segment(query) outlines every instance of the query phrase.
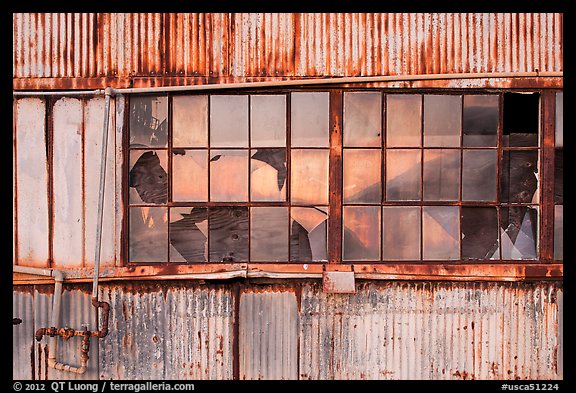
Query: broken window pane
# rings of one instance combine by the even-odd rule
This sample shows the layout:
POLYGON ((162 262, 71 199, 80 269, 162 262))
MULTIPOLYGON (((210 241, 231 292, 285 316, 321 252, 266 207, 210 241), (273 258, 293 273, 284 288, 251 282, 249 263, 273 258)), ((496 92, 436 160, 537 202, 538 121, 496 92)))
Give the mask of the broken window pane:
POLYGON ((328 176, 329 150, 321 149, 323 150, 293 149, 291 153, 291 197, 293 203, 310 204, 328 204, 328 176))
POLYGON ((210 159, 210 197, 211 201, 248 201, 248 150, 211 150, 210 159))
POLYGON ((487 146, 497 146, 497 135, 499 111, 498 102, 499 104, 499 95, 464 95, 463 123, 463 145, 468 147, 487 146))
POLYGON ((537 255, 537 244, 538 212, 537 208, 519 206, 501 208, 501 237, 502 259, 536 259, 537 255))
POLYGON ((563 205, 556 205, 554 210, 555 214, 554 225, 554 260, 563 260, 563 205))
POLYGON ((168 229, 167 208, 163 207, 131 207, 129 211, 129 262, 166 262, 168 258, 168 229))
POLYGON ((420 260, 421 216, 421 212, 420 207, 406 206, 408 207, 384 206, 382 214, 383 232, 382 251, 384 260, 420 260))
POLYGON ((168 123, 167 117, 168 111, 168 98, 165 96, 140 96, 140 97, 130 97, 130 147, 167 147, 168 123))
POLYGON ((248 247, 249 243, 248 239, 249 233, 248 208, 241 206, 223 206, 209 208, 209 238, 210 262, 244 262, 248 260, 248 247))
POLYGON ((208 155, 207 150, 195 150, 173 149, 172 152, 173 156, 172 161, 173 169, 172 176, 172 196, 174 201, 208 201, 208 155))
POLYGON ((183 207, 181 208, 170 208, 170 222, 169 226, 170 234, 170 262, 208 262, 208 212, 207 208, 201 207, 183 207))
POLYGON ((344 99, 343 146, 359 147, 368 146, 381 147, 381 112, 382 108, 381 101, 382 97, 380 92, 344 92, 344 99))
POLYGON ((424 182, 423 186, 424 200, 433 201, 437 201, 458 200, 459 196, 460 182, 460 151, 451 149, 437 149, 433 150, 427 149, 424 152, 424 182))
POLYGON ((539 126, 539 94, 505 93, 503 105, 503 146, 520 147, 535 147, 539 146, 538 134, 539 126))
POLYGON ((560 93, 556 93, 556 101, 555 122, 555 147, 563 147, 563 92, 558 92, 560 93))
POLYGON ((425 206, 423 209, 423 259, 428 260, 444 260, 442 259, 452 260, 460 258, 460 233, 459 206, 425 206))
POLYGON ((503 151, 500 185, 501 189, 500 194, 500 201, 512 203, 538 203, 539 198, 538 185, 538 150, 516 150, 512 151, 508 150, 503 151))
POLYGON ((555 163, 554 166, 555 191, 554 198, 554 203, 559 204, 563 204, 563 148, 556 148, 554 158, 555 163))
POLYGON ((357 149, 344 149, 343 154, 343 199, 344 203, 356 203, 360 204, 367 203, 381 203, 381 150, 357 149))
POLYGON ((173 97, 172 118, 173 116, 173 133, 172 142, 175 147, 208 147, 208 96, 204 95, 178 95, 173 97))
POLYGON ((168 192, 168 178, 166 170, 167 166, 167 155, 166 151, 157 150, 153 151, 134 150, 130 151, 129 194, 129 202, 132 204, 148 203, 153 204, 163 204, 167 202, 168 192))
POLYGON ((288 207, 251 207, 251 249, 250 260, 258 262, 288 262, 288 207))
POLYGON ((386 151, 386 199, 389 201, 398 201, 421 200, 421 150, 417 149, 390 149, 386 151))
POLYGON ((291 262, 327 261, 327 231, 328 207, 291 207, 291 214, 290 253, 291 262))
POLYGON ((380 206, 344 206, 343 211, 343 260, 380 260, 380 206))
POLYGON ((456 147, 460 146, 460 140, 462 124, 462 97, 455 95, 424 95, 424 146, 429 147, 456 147))
POLYGON ((388 147, 420 147, 422 138, 421 127, 422 105, 422 95, 388 95, 387 97, 387 106, 386 117, 387 121, 386 138, 388 147))
POLYGON ((498 235, 499 235, 497 211, 495 207, 462 207, 461 213, 462 215, 461 227, 462 233, 462 259, 486 260, 491 259, 500 259, 500 255, 498 235))
POLYGON ((251 168, 251 201, 286 201, 286 178, 287 174, 286 161, 286 149, 259 149, 257 150, 252 150, 252 154, 250 162, 251 168))
POLYGON ((464 150, 463 154, 462 195, 462 200, 467 201, 495 201, 497 192, 497 150, 464 150))
POLYGON ((214 95, 210 97, 210 143, 211 147, 248 147, 248 96, 244 95, 214 95))
POLYGON ((251 105, 250 115, 251 119, 251 126, 250 130, 251 136, 251 147, 286 147, 286 96, 282 95, 253 95, 250 97, 251 105))
POLYGON ((329 92, 307 92, 297 93, 291 93, 291 146, 296 147, 329 147, 329 92))

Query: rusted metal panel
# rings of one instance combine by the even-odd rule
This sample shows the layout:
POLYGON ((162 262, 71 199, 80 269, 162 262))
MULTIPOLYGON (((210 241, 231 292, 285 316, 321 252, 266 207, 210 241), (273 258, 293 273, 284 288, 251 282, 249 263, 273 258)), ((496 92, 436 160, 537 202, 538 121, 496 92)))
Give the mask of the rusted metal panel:
POLYGON ((22 323, 17 325, 13 325, 13 338, 12 342, 13 352, 12 362, 13 366, 13 379, 19 379, 28 380, 36 378, 35 356, 34 323, 33 290, 33 286, 20 286, 15 288, 13 295, 13 305, 12 309, 13 317, 22 319, 22 323))
POLYGON ((355 287, 354 272, 336 272, 324 271, 323 274, 323 291, 329 293, 355 293, 355 287))
POLYGON ((114 259, 117 266, 122 265, 122 257, 121 253, 122 247, 122 227, 124 212, 124 208, 122 194, 122 184, 125 180, 123 178, 123 165, 124 159, 123 138, 124 118, 125 114, 124 111, 126 103, 124 96, 120 95, 115 97, 114 101, 115 105, 115 123, 111 123, 111 129, 108 131, 114 134, 114 145, 113 154, 115 158, 114 165, 114 176, 115 180, 114 184, 115 188, 114 193, 114 211, 115 221, 114 230, 115 234, 114 236, 115 250, 114 259))

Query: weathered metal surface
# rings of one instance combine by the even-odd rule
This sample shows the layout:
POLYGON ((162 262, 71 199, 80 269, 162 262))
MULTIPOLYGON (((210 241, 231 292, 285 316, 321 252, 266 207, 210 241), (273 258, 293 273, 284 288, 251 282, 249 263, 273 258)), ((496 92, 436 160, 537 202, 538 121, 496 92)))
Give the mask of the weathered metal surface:
POLYGON ((353 272, 336 272, 324 271, 323 274, 323 291, 327 293, 355 293, 355 281, 353 272))
POLYGON ((18 325, 13 325, 13 338, 12 342, 13 354, 12 360, 13 364, 13 379, 25 379, 27 380, 36 378, 36 369, 34 359, 35 348, 34 335, 34 318, 33 295, 33 286, 20 286, 15 288, 13 295, 13 316, 21 319, 22 323, 18 325))

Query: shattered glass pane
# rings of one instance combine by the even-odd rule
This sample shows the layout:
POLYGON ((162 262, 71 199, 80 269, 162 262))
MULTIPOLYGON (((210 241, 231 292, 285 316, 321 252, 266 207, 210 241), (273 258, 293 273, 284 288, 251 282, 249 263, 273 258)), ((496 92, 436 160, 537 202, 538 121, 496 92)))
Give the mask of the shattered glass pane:
POLYGON ((467 201, 495 201, 497 192, 497 150, 464 150, 463 154, 462 195, 462 200, 467 201))
POLYGON ((360 207, 354 206, 344 206, 343 211, 343 260, 380 260, 380 206, 364 206, 360 207))
POLYGON ((250 260, 258 262, 288 262, 288 245, 289 241, 288 230, 288 207, 251 207, 251 240, 250 244, 251 248, 250 260))
POLYGON ((325 149, 320 150, 318 149, 311 150, 305 149, 293 149, 291 153, 291 197, 293 203, 312 204, 328 204, 328 180, 329 150, 325 149))
POLYGON ((172 142, 175 147, 208 147, 208 96, 204 95, 178 95, 173 97, 172 117, 173 119, 173 131, 172 142))
POLYGON ((424 95, 424 146, 429 147, 456 147, 460 146, 460 139, 462 124, 462 97, 455 95, 424 95))
POLYGON ((424 179, 423 188, 424 200, 433 201, 439 201, 458 200, 460 188, 460 151, 452 149, 424 149, 424 179))
POLYGON ((555 147, 563 147, 563 92, 558 92, 560 93, 556 93, 556 101, 555 122, 555 147))
POLYGON ((167 115, 168 113, 168 98, 165 96, 140 96, 140 97, 130 97, 130 147, 167 147, 168 123, 167 115))
POLYGON ((248 208, 240 206, 209 207, 209 244, 210 262, 244 262, 248 260, 249 234, 248 208))
POLYGON ((153 204, 163 204, 167 202, 168 192, 168 178, 166 170, 167 166, 167 155, 166 151, 152 151, 130 150, 129 195, 129 202, 132 204, 148 203, 153 204))
POLYGON ((389 94, 387 97, 387 106, 386 117, 387 121, 386 138, 388 147, 420 147, 422 140, 421 124, 422 110, 422 95, 393 95, 389 94))
POLYGON ((468 147, 487 146, 497 146, 497 135, 499 111, 499 95, 464 95, 463 123, 463 145, 468 147))
POLYGON ((505 93, 503 105, 503 137, 502 142, 505 147, 535 147, 539 146, 539 140, 538 136, 539 126, 539 94, 505 93))
POLYGON ((356 203, 360 204, 367 203, 381 203, 381 150, 355 149, 344 149, 343 154, 343 199, 344 203, 356 203))
POLYGON ((251 103, 251 109, 250 113, 251 121, 251 126, 250 130, 251 136, 251 147, 286 147, 286 95, 251 95, 250 99, 251 103))
POLYGON ((251 168, 251 201, 286 201, 286 178, 287 174, 286 161, 286 149, 259 149, 257 150, 252 150, 252 154, 250 162, 251 168))
POLYGON ((501 208, 501 237, 502 259, 536 259, 537 255, 538 212, 537 208, 518 206, 501 208))
POLYGON ((539 198, 538 163, 538 150, 503 150, 500 184, 500 201, 511 203, 538 203, 539 198))
POLYGON ((324 207, 291 207, 291 214, 290 253, 291 262, 327 261, 327 230, 328 208, 324 207))
POLYGON ((405 207, 395 206, 387 206, 383 208, 382 216, 383 226, 382 232, 383 234, 382 250, 383 254, 383 260, 420 260, 421 216, 421 212, 420 207, 410 206, 405 207))
POLYGON ((460 259, 460 231, 459 206, 423 206, 423 260, 449 260, 460 259))
POLYGON ((210 143, 211 147, 248 147, 248 95, 212 95, 210 98, 210 143))
POLYGON ((499 241, 498 216, 496 208, 492 207, 462 207, 461 213, 462 215, 461 227, 462 235, 462 259, 486 260, 491 259, 500 259, 499 241))
POLYGON ((208 155, 207 150, 194 150, 172 149, 173 156, 172 161, 173 168, 172 195, 174 201, 208 201, 208 155))
POLYGON ((563 205, 556 205, 554 210, 555 214, 554 225, 554 260, 563 260, 563 205))
POLYGON ((208 262, 208 212, 207 208, 201 207, 183 207, 170 209, 170 222, 169 226, 170 236, 170 262, 208 262))
POLYGON ((210 159, 210 197, 211 201, 248 201, 248 150, 211 150, 210 159))
POLYGON ((129 209, 129 262, 166 262, 168 258, 168 227, 167 208, 163 207, 133 207, 129 209))
POLYGON ((293 92, 291 95, 291 146, 296 147, 329 147, 329 92, 293 92))
POLYGON ((563 148, 556 148, 554 158, 555 163, 554 164, 554 179, 555 183, 554 203, 559 204, 563 204, 563 148))
POLYGON ((381 103, 382 97, 380 92, 344 92, 344 99, 343 142, 344 146, 357 147, 372 146, 377 147, 381 147, 381 129, 382 105, 381 103))
POLYGON ((390 149, 386 151, 386 199, 389 201, 412 201, 421 199, 421 150, 417 149, 404 150, 396 149, 390 149))

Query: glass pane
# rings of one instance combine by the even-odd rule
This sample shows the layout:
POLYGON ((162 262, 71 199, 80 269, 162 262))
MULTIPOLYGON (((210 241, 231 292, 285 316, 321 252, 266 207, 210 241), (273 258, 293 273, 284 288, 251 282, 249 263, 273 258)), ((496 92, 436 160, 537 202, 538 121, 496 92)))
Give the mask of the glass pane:
POLYGON ((327 231, 328 207, 291 207, 291 214, 290 254, 291 262, 327 261, 327 231))
POLYGON ((248 96, 244 95, 215 95, 210 97, 210 143, 211 147, 248 147, 248 96))
POLYGON ((460 150, 444 149, 430 150, 426 149, 424 152, 424 200, 437 201, 458 200, 459 196, 460 182, 460 150))
POLYGON ((538 203, 539 198, 538 181, 538 150, 523 151, 519 150, 513 151, 504 151, 503 153, 500 186, 501 187, 500 198, 500 202, 521 203, 538 203))
POLYGON ((209 207, 209 249, 211 262, 244 262, 248 260, 248 248, 249 242, 248 238, 249 234, 248 208, 241 206, 229 207, 231 206, 209 207))
POLYGON ((129 262, 166 262, 168 259, 168 227, 167 208, 163 207, 134 207, 129 209, 129 262))
POLYGON ((353 206, 345 206, 343 209, 343 260, 380 260, 380 206, 365 206, 361 207, 353 206))
POLYGON ((383 260, 420 260, 421 216, 420 207, 393 207, 387 206, 383 208, 382 218, 383 224, 383 260))
POLYGON ((329 92, 305 92, 303 93, 291 93, 291 145, 295 147, 329 147, 329 92))
POLYGON ((443 259, 452 260, 460 258, 460 238, 459 207, 455 206, 425 206, 423 209, 423 259, 428 260, 441 260, 443 259))
POLYGON ((539 146, 538 134, 540 118, 539 97, 538 93, 527 94, 517 93, 505 93, 503 104, 503 146, 522 147, 535 147, 539 146))
POLYGON ((554 234, 554 260, 563 260, 563 205, 556 205, 555 208, 554 234))
POLYGON ((167 151, 152 151, 130 150, 129 195, 129 203, 134 204, 146 203, 155 204, 163 204, 167 202, 168 192, 168 178, 166 170, 167 166, 167 151))
POLYGON ((563 147, 563 92, 556 93, 556 104, 555 121, 556 125, 555 134, 555 147, 563 147))
POLYGON ((360 147, 365 146, 381 147, 381 111, 382 107, 381 102, 382 97, 380 92, 346 92, 344 95, 344 111, 343 134, 343 142, 344 146, 360 147))
POLYGON ((343 197, 344 203, 381 203, 381 150, 355 149, 344 149, 343 156, 343 197))
POLYGON ((422 138, 421 127, 422 105, 422 95, 387 95, 387 109, 386 116, 387 120, 386 137, 388 147, 420 147, 422 138))
POLYGON ((328 174, 329 154, 329 150, 316 150, 294 149, 291 153, 291 197, 293 203, 310 204, 328 204, 328 174))
POLYGON ((207 208, 200 208, 182 207, 180 208, 170 208, 170 222, 169 226, 170 232, 170 262, 208 262, 208 213, 207 208))
POLYGON ((461 227, 462 233, 462 259, 488 260, 489 259, 500 259, 500 255, 498 235, 498 217, 496 208, 492 207, 462 207, 461 213, 462 217, 461 227))
POLYGON ((250 99, 251 103, 251 109, 250 113, 251 121, 251 147, 286 147, 286 96, 282 95, 252 95, 250 99))
POLYGON ((288 207, 251 207, 251 249, 250 260, 258 262, 288 262, 288 207))
POLYGON ((210 197, 211 201, 248 201, 248 150, 212 150, 210 156, 210 197))
POLYGON ((555 163, 554 165, 555 193, 554 202, 557 204, 563 204, 563 148, 556 148, 554 158, 555 163))
POLYGON ((412 200, 421 200, 421 150, 394 150, 386 150, 386 199, 389 201, 412 200))
POLYGON ((178 147, 208 147, 208 96, 204 95, 189 95, 187 96, 173 96, 173 115, 173 146, 178 147))
POLYGON ((174 201, 208 201, 208 154, 206 150, 188 150, 172 149, 173 156, 172 161, 173 168, 172 179, 172 196, 174 201))
POLYGON ((471 147, 482 146, 497 146, 497 135, 499 111, 498 102, 499 104, 499 96, 495 95, 464 95, 463 121, 463 145, 471 147))
POLYGON ((537 208, 515 206, 511 207, 501 208, 501 229, 502 259, 536 259, 537 255, 538 212, 537 208))
POLYGON ((462 124, 462 97, 453 95, 424 95, 424 146, 431 147, 456 147, 460 146, 460 139, 462 124))
POLYGON ((462 200, 467 201, 495 201, 497 190, 497 150, 464 150, 463 154, 462 195, 462 200))
POLYGON ((143 96, 139 97, 130 97, 130 147, 167 147, 168 125, 168 121, 167 117, 168 111, 168 98, 165 96, 143 96))
POLYGON ((251 201, 286 201, 286 177, 287 173, 286 162, 286 149, 260 149, 258 150, 252 150, 252 154, 250 162, 251 168, 251 201))

